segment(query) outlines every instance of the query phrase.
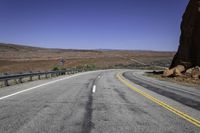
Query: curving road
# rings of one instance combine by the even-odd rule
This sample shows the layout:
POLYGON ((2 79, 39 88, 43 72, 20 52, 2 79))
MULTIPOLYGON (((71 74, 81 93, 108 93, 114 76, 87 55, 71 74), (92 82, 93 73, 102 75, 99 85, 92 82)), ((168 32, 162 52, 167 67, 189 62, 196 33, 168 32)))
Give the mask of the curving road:
POLYGON ((153 81, 156 79, 146 79, 141 74, 143 71, 136 70, 125 72, 127 70, 108 70, 104 71, 87 72, 69 76, 64 76, 53 79, 42 80, 21 84, 0 89, 0 133, 82 133, 149 133, 200 133, 200 117, 199 104, 192 106, 185 101, 177 100, 177 98, 169 96, 154 90, 160 88, 165 92, 172 92, 186 99, 191 99, 198 103, 199 101, 199 91, 195 88, 188 89, 186 87, 166 82, 153 81), (183 91, 179 90, 183 87, 183 91))

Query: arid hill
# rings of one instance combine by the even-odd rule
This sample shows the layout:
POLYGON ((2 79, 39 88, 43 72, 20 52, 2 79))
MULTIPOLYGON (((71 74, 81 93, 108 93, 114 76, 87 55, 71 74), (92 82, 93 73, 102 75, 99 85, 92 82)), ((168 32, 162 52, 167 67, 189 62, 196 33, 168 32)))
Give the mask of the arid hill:
POLYGON ((39 71, 45 71, 50 70, 54 67, 58 65, 61 58, 65 60, 64 67, 76 67, 82 65, 94 65, 99 68, 131 68, 144 65, 150 65, 169 66, 175 53, 173 52, 168 52, 148 51, 114 50, 85 50, 63 49, 53 49, 33 47, 27 46, 10 44, 6 44, 0 43, 0 73, 11 72, 39 71))

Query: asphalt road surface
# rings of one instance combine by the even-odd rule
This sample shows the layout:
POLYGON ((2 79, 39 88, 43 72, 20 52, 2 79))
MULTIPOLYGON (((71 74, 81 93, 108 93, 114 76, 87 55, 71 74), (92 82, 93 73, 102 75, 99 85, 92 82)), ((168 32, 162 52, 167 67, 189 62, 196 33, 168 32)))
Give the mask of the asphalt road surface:
POLYGON ((98 71, 81 73, 70 76, 62 76, 54 79, 42 80, 6 87, 0 89, 0 133, 200 133, 200 108, 199 110, 200 91, 196 88, 191 88, 174 84, 167 82, 162 82, 142 76, 142 71, 136 70, 124 72, 128 70, 109 70, 105 71, 98 71))

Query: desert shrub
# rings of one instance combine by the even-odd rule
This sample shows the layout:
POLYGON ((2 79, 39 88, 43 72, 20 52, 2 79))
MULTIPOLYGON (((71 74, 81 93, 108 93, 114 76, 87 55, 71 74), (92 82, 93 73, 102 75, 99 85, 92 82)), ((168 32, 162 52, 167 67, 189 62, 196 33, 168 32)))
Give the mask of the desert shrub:
POLYGON ((53 67, 52 71, 58 71, 60 69, 56 66, 54 67, 53 67))
POLYGON ((96 68, 97 67, 93 64, 90 64, 85 66, 86 68, 86 70, 95 70, 96 68))
POLYGON ((93 64, 85 64, 87 65, 82 65, 76 66, 76 70, 84 71, 95 70, 96 70, 96 66, 93 64))

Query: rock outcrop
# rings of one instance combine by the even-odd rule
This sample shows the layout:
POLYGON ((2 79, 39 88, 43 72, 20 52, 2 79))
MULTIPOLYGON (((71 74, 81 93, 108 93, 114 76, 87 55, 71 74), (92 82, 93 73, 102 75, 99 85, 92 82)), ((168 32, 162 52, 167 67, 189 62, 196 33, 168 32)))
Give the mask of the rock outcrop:
POLYGON ((183 65, 186 69, 197 66, 200 66, 200 0, 190 0, 182 19, 181 28, 180 44, 179 47, 178 51, 174 57, 170 68, 173 68, 177 66, 178 65, 183 65))
POLYGON ((173 59, 172 63, 171 64, 170 69, 166 69, 163 74, 164 77, 173 76, 182 76, 182 73, 186 74, 183 76, 188 76, 193 78, 198 79, 200 78, 200 70, 198 66, 200 66, 200 0, 190 0, 185 12, 182 18, 181 29, 180 44, 177 52, 173 59))

